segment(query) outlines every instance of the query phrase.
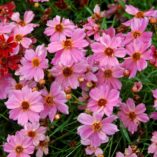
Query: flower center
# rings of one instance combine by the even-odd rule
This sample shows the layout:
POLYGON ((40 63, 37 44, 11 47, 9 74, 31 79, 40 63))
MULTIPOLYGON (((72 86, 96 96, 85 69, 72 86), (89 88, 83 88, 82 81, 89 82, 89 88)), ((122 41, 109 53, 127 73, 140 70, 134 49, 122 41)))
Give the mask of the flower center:
POLYGON ((22 109, 26 111, 27 110, 29 109, 30 105, 27 101, 23 101, 21 105, 22 105, 22 109))
POLYGON ((136 119, 136 115, 135 112, 130 112, 128 116, 129 116, 130 120, 133 121, 136 119))
POLYGON ((104 71, 104 77, 107 78, 111 78, 112 76, 112 70, 108 69, 104 71))
POLYGON ((34 138, 36 136, 36 132, 34 131, 29 131, 28 134, 29 137, 34 138))
POLYGON ((23 86, 22 84, 18 83, 15 85, 15 89, 17 90, 21 90, 23 86))
POLYGON ((0 49, 7 49, 8 48, 8 44, 4 41, 0 41, 0 49))
POLYGON ((45 97, 45 101, 48 105, 52 105, 53 103, 53 97, 49 95, 45 97))
POLYGON ((22 146, 16 146, 15 150, 17 154, 18 154, 22 153, 24 149, 23 148, 22 146))
POLYGON ((144 12, 140 11, 134 16, 137 18, 144 18, 144 12))
POLYGON ((47 147, 48 143, 45 139, 44 141, 40 141, 39 146, 42 147, 47 147))
POLYGON ((110 57, 113 57, 114 51, 112 48, 106 48, 105 50, 105 54, 110 57))
POLYGON ((101 106, 105 107, 107 103, 107 100, 102 98, 103 99, 99 99, 98 104, 98 106, 103 107, 101 106))
POLYGON ((141 57, 141 53, 137 52, 135 52, 132 56, 133 60, 136 61, 140 60, 141 57))
POLYGON ((55 30, 58 32, 62 32, 63 30, 63 25, 62 24, 58 24, 55 26, 55 30))
POLYGON ((19 34, 15 36, 15 40, 18 42, 20 42, 23 38, 24 37, 20 34, 19 34))
POLYGON ((38 67, 40 65, 40 61, 39 58, 35 57, 32 61, 32 63, 34 67, 38 67))
POLYGON ((22 19, 19 23, 19 25, 24 26, 26 26, 26 24, 22 19))
POLYGON ((132 33, 132 34, 135 39, 141 36, 141 33, 139 31, 135 31, 133 32, 132 33))
POLYGON ((66 39, 63 43, 64 50, 65 49, 71 49, 72 47, 72 40, 70 39, 66 39))
POLYGON ((99 121, 92 124, 92 129, 96 132, 100 131, 102 127, 102 123, 99 121))
POLYGON ((63 69, 63 74, 66 78, 67 77, 71 76, 73 72, 72 68, 68 67, 67 67, 63 69))

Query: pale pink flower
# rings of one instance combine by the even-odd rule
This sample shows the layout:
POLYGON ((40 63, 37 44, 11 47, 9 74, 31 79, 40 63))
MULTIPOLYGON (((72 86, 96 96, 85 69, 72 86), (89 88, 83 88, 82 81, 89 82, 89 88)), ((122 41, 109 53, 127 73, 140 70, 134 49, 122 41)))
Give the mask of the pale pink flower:
POLYGON ((130 76, 129 76, 130 78, 135 76, 137 72, 137 71, 141 71, 145 69, 147 66, 147 60, 151 59, 151 50, 149 48, 150 44, 146 44, 144 43, 140 40, 137 39, 135 40, 131 43, 128 45, 127 46, 128 53, 129 57, 125 58, 125 61, 123 63, 123 67, 130 71, 130 76))
POLYGON ((44 33, 48 36, 50 36, 50 40, 53 41, 58 41, 62 40, 61 41, 66 39, 67 35, 69 38, 72 34, 72 33, 76 26, 68 19, 62 18, 59 16, 55 16, 57 17, 53 18, 53 20, 50 20, 47 22, 47 26, 49 27, 46 28, 44 33))
POLYGON ((31 29, 31 26, 33 31, 33 28, 37 26, 37 24, 34 24, 30 22, 33 20, 33 19, 35 15, 33 12, 34 11, 25 11, 23 20, 21 19, 20 18, 20 13, 18 12, 14 12, 12 15, 11 19, 16 22, 17 26, 26 27, 24 26, 29 26, 31 29))
POLYGON ((104 84, 109 86, 110 87, 116 89, 121 89, 122 85, 120 80, 118 79, 120 78, 124 77, 123 76, 124 69, 122 67, 118 66, 111 66, 108 65, 101 67, 97 74, 98 81, 98 85, 104 84))
POLYGON ((138 127, 141 122, 145 123, 148 122, 149 118, 147 114, 143 112, 147 111, 146 110, 145 104, 141 103, 136 106, 135 107, 135 103, 133 99, 129 98, 126 102, 127 103, 121 103, 120 107, 120 111, 119 111, 118 115, 120 119, 123 123, 126 128, 128 128, 129 131, 133 134, 137 131, 138 127))
POLYGON ((51 42, 48 46, 48 51, 51 53, 55 53, 55 58, 53 59, 53 63, 61 63, 65 65, 65 64, 74 63, 80 61, 84 58, 85 54, 85 52, 84 48, 88 46, 88 42, 84 39, 86 35, 83 29, 77 29, 75 30, 74 30, 71 36, 65 39, 64 40, 51 42))
POLYGON ((117 107, 120 100, 119 91, 115 89, 112 89, 108 86, 104 84, 103 85, 96 87, 91 90, 89 94, 90 96, 90 97, 87 107, 88 109, 94 112, 98 112, 104 114, 108 116, 112 115, 113 109, 116 105, 117 107))
POLYGON ((136 153, 132 150, 131 146, 130 145, 127 149, 126 147, 124 154, 120 152, 118 152, 116 153, 116 157, 138 157, 136 153))
POLYGON ((78 121, 82 124, 83 124, 82 126, 78 127, 78 133, 80 136, 82 140, 90 140, 91 145, 95 147, 99 147, 102 143, 104 143, 108 142, 109 138, 108 136, 111 135, 115 134, 118 130, 117 126, 114 124, 111 123, 117 118, 114 116, 108 117, 103 119, 103 115, 98 113, 93 113, 95 114, 91 115, 85 113, 81 113, 78 117, 78 121))
POLYGON ((30 138, 24 136, 22 132, 17 132, 16 135, 8 135, 7 140, 7 141, 3 146, 4 151, 8 153, 9 153, 8 157, 31 157, 31 153, 32 155, 34 151, 34 147, 30 138))
POLYGON ((46 129, 47 131, 46 127, 40 126, 41 125, 37 122, 38 123, 29 123, 25 124, 24 129, 21 130, 23 133, 25 135, 30 138, 31 138, 32 141, 35 146, 36 146, 40 143, 38 142, 45 140, 46 136, 45 138, 46 129))
POLYGON ((7 34, 11 33, 14 27, 15 27, 14 23, 6 23, 0 22, 0 34, 7 34))
POLYGON ((18 124, 24 125, 29 121, 33 123, 34 122, 38 122, 40 118, 39 113, 44 109, 42 101, 41 93, 37 91, 34 91, 33 93, 32 89, 31 89, 26 86, 20 90, 16 90, 10 95, 8 100, 5 104, 8 109, 11 109, 11 111, 9 111, 9 115, 10 119, 17 120, 18 122, 18 124))
POLYGON ((150 146, 148 148, 148 152, 149 154, 153 154, 153 157, 157 157, 157 131, 154 131, 152 134, 151 142, 152 142, 150 146))
POLYGON ((40 80, 44 78, 44 70, 48 68, 48 59, 46 59, 47 54, 46 47, 45 49, 44 45, 41 45, 37 47, 35 51, 32 49, 28 49, 25 51, 25 55, 24 56, 21 60, 21 64, 22 64, 19 68, 16 73, 16 75, 20 75, 20 79, 23 80, 30 80, 34 78, 34 80, 38 82, 40 80))
POLYGON ((56 82, 61 85, 64 89, 69 87, 73 89, 77 89, 75 88, 79 87, 79 81, 78 79, 82 76, 85 71, 86 73, 87 68, 87 64, 83 61, 81 61, 81 62, 73 64, 66 65, 60 64, 56 65, 50 70, 53 76, 55 76, 55 82, 56 82))
POLYGON ((141 91, 143 86, 141 82, 134 82, 132 89, 132 91, 136 93, 136 92, 140 92, 141 91))
POLYGON ((36 156, 39 157, 43 157, 44 153, 46 155, 48 155, 49 151, 48 146, 49 141, 49 137, 47 135, 46 138, 42 141, 40 141, 40 142, 36 149, 37 149, 36 156))
POLYGON ((103 17, 104 17, 105 12, 103 11, 101 11, 100 6, 97 4, 96 4, 93 11, 94 13, 93 18, 98 19, 102 18, 103 17))
POLYGON ((31 0, 34 2, 48 2, 50 0, 31 0))
POLYGON ((53 121, 55 116, 57 112, 58 111, 62 113, 67 114, 69 113, 68 108, 69 107, 65 104, 67 100, 66 101, 66 96, 64 91, 61 88, 60 84, 53 82, 55 83, 52 83, 50 88, 50 92, 46 92, 48 91, 46 89, 42 91, 42 95, 44 100, 44 109, 41 113, 41 118, 46 118, 48 116, 51 121, 53 121))
POLYGON ((100 42, 96 42, 92 44, 91 45, 92 50, 94 53, 95 60, 99 62, 101 66, 108 65, 114 66, 119 64, 119 62, 117 58, 117 57, 119 58, 123 58, 126 54, 127 51, 122 47, 122 42, 123 42, 121 37, 115 37, 117 36, 111 37, 111 36, 104 33, 102 37, 100 37, 100 42))

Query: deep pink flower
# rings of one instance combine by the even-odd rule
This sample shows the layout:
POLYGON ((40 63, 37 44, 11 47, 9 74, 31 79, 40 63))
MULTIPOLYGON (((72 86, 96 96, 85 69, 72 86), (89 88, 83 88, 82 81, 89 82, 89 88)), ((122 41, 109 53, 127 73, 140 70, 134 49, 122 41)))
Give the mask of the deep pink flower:
POLYGON ((48 59, 46 59, 47 54, 46 47, 45 49, 44 45, 41 45, 37 47, 35 51, 32 49, 27 49, 25 52, 25 54, 21 61, 21 65, 22 64, 19 68, 16 73, 16 75, 20 75, 20 79, 23 80, 30 80, 34 78, 34 80, 38 82, 40 80, 44 78, 44 71, 47 67, 48 69, 48 59))
POLYGON ((53 41, 58 41, 62 40, 61 41, 65 40, 68 35, 69 38, 72 34, 72 33, 76 26, 68 19, 62 18, 60 16, 56 16, 53 20, 49 20, 47 23, 47 26, 49 27, 46 28, 44 33, 48 36, 50 36, 50 40, 53 41))
POLYGON ((111 135, 115 134, 118 130, 117 126, 114 124, 111 123, 117 118, 114 116, 108 117, 103 119, 103 118, 102 114, 96 113, 95 113, 92 115, 87 114, 85 113, 81 113, 78 117, 78 121, 83 125, 78 128, 78 134, 80 135, 82 140, 90 140, 91 145, 95 147, 99 147, 102 143, 104 143, 108 142, 109 138, 108 136, 111 135))
POLYGON ((24 136, 22 132, 17 132, 16 135, 9 135, 7 138, 7 143, 5 143, 3 147, 5 152, 9 153, 8 157, 31 157, 31 153, 32 155, 34 151, 34 147, 30 138, 24 136))
POLYGON ((153 44, 151 47, 151 56, 152 56, 150 60, 150 63, 156 67, 157 67, 157 50, 155 46, 153 44))
POLYGON ((83 61, 78 63, 72 64, 66 65, 66 66, 62 64, 54 65, 56 66, 52 67, 51 71, 52 75, 56 77, 55 81, 63 87, 61 88, 65 88, 64 89, 69 87, 73 89, 77 89, 75 88, 79 87, 79 80, 78 80, 83 74, 87 69, 85 68, 87 68, 87 64, 83 61))
POLYGON ((138 127, 141 122, 145 123, 148 122, 149 118, 146 113, 144 113, 146 110, 145 104, 141 103, 136 106, 135 107, 135 103, 133 99, 129 98, 126 102, 126 104, 124 103, 123 102, 120 106, 120 110, 118 114, 125 127, 128 128, 129 131, 133 134, 137 131, 138 127))
POLYGON ((61 86, 57 83, 52 83, 50 88, 50 92, 47 92, 47 90, 43 90, 42 93, 42 94, 44 101, 44 109, 41 113, 41 117, 44 118, 46 118, 48 116, 51 121, 53 121, 55 116, 57 112, 58 111, 62 113, 67 114, 69 113, 68 108, 69 107, 65 104, 67 100, 66 101, 66 96, 64 92, 61 88, 61 86))
POLYGON ((39 113, 44 109, 42 101, 41 93, 37 91, 34 91, 33 93, 32 89, 31 89, 26 86, 20 90, 16 90, 10 95, 8 100, 5 104, 8 109, 12 109, 11 110, 9 113, 9 115, 10 119, 17 120, 18 122, 18 124, 24 125, 29 121, 33 123, 34 122, 38 122, 40 118, 39 113))
POLYGON ((38 142, 45 140, 46 136, 45 138, 46 128, 46 127, 39 126, 41 125, 38 123, 28 123, 23 127, 25 128, 21 130, 25 136, 31 138, 32 141, 35 146, 36 146, 40 143, 38 142))
POLYGON ((125 56, 126 52, 126 51, 122 46, 122 38, 120 37, 115 37, 117 36, 111 37, 111 36, 104 33, 102 37, 100 37, 100 42, 96 42, 92 44, 91 45, 92 50, 94 53, 95 60, 99 62, 101 66, 108 65, 114 66, 119 64, 119 62, 117 58, 117 57, 119 58, 123 58, 125 56))
POLYGON ((152 50, 148 49, 150 45, 151 44, 146 44, 144 43, 140 40, 137 39, 135 40, 131 43, 128 45, 127 46, 128 53, 129 57, 125 58, 125 60, 123 64, 123 67, 130 71, 130 77, 134 77, 136 75, 137 71, 141 71, 145 69, 147 66, 147 60, 151 59, 151 51, 152 50))
POLYGON ((71 63, 69 64, 74 63, 80 61, 84 58, 85 54, 84 48, 88 46, 88 42, 84 39, 86 35, 83 29, 78 29, 74 30, 71 36, 72 37, 69 37, 60 41, 56 41, 52 42, 48 45, 48 51, 51 53, 55 53, 55 59, 54 57, 53 62, 54 64, 59 62, 65 65, 71 63))
POLYGON ((87 107, 88 109, 94 112, 98 112, 104 114, 108 116, 112 115, 113 109, 116 106, 118 106, 119 100, 120 99, 119 95, 119 91, 115 89, 112 89, 108 86, 104 84, 102 85, 92 89, 89 94, 90 96, 90 97, 87 107))
POLYGON ((107 85, 112 88, 117 89, 121 89, 122 85, 120 80, 118 79, 124 76, 123 75, 124 69, 122 67, 118 66, 109 66, 107 65, 103 67, 98 71, 97 75, 98 81, 98 85, 104 84, 107 85))

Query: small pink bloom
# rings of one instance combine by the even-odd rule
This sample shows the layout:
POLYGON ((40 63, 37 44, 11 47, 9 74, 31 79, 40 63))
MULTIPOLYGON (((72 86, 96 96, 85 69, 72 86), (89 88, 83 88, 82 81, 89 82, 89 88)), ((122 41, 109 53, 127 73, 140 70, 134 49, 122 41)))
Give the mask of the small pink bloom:
POLYGON ((34 78, 35 81, 37 82, 42 79, 44 78, 44 69, 48 68, 48 59, 46 59, 47 52, 45 47, 43 46, 45 45, 41 45, 37 47, 35 51, 32 49, 27 49, 25 52, 25 54, 21 61, 21 65, 22 64, 16 73, 16 75, 20 75, 20 79, 23 80, 30 80, 34 78))
POLYGON ((134 82, 134 84, 132 88, 132 91, 136 93, 136 92, 140 92, 141 91, 143 86, 141 82, 134 82))
POLYGON ((76 26, 68 19, 61 18, 60 16, 56 16, 53 20, 49 20, 47 23, 47 26, 49 27, 46 28, 44 33, 48 36, 50 36, 50 40, 53 41, 58 41, 62 40, 61 41, 66 39, 67 35, 69 38, 72 34, 72 33, 76 26))
POLYGON ((71 63, 75 63, 84 59, 85 53, 84 48, 88 46, 88 42, 84 39, 86 35, 83 29, 77 29, 75 30, 74 30, 70 38, 69 37, 60 41, 56 41, 52 42, 48 45, 48 51, 51 53, 55 53, 55 58, 53 59, 53 63, 55 64, 59 62, 65 65, 71 63))
POLYGON ((39 113, 44 109, 42 101, 41 93, 36 91, 33 92, 32 89, 31 89, 26 86, 21 89, 23 90, 16 90, 10 95, 8 100, 5 104, 8 109, 12 109, 11 110, 9 113, 9 115, 10 119, 17 120, 18 122, 18 124, 24 125, 29 121, 33 123, 34 122, 38 122, 40 118, 39 113))
POLYGON ((113 109, 116 106, 118 106, 119 100, 120 99, 119 95, 119 91, 115 89, 112 89, 108 86, 104 84, 102 85, 97 87, 91 90, 89 94, 90 96, 90 97, 87 107, 88 109, 94 112, 98 112, 104 114, 108 116, 112 115, 113 109))
POLYGON ((157 89, 156 89, 152 91, 154 99, 154 108, 157 109, 157 89))
POLYGON ((42 93, 42 94, 44 101, 44 109, 41 113, 41 117, 44 118, 46 118, 48 116, 51 121, 53 121, 55 116, 57 112, 58 111, 62 113, 67 114, 69 113, 68 108, 69 107, 65 104, 67 100, 66 101, 66 96, 64 92, 61 88, 61 87, 58 83, 54 82, 55 83, 52 83, 50 88, 50 92, 48 94, 47 90, 43 90, 42 93))
POLYGON ((149 118, 146 113, 144 113, 146 110, 145 104, 141 103, 136 106, 135 107, 135 103, 133 99, 129 98, 126 102, 126 104, 124 103, 123 102, 120 106, 120 110, 118 114, 120 119, 123 123, 126 128, 128 128, 129 131, 133 134, 137 131, 138 127, 141 122, 145 123, 148 122, 149 118))
POLYGON ((150 60, 150 63, 156 67, 157 67, 157 50, 155 46, 153 44, 151 47, 151 56, 152 56, 150 60))
POLYGON ((7 138, 7 143, 5 143, 3 147, 5 152, 9 153, 8 157, 31 157, 31 153, 32 155, 34 151, 34 147, 30 138, 24 136, 22 132, 17 132, 16 135, 9 135, 7 138))
POLYGON ((102 143, 104 143, 108 142, 109 138, 108 136, 111 135, 115 134, 118 130, 117 126, 114 124, 111 123, 117 118, 114 116, 113 116, 102 119, 103 117, 102 115, 98 113, 93 113, 95 114, 91 115, 85 113, 81 113, 78 117, 78 121, 83 125, 78 128, 78 133, 81 137, 82 140, 90 140, 91 145, 95 147, 99 147, 102 143))

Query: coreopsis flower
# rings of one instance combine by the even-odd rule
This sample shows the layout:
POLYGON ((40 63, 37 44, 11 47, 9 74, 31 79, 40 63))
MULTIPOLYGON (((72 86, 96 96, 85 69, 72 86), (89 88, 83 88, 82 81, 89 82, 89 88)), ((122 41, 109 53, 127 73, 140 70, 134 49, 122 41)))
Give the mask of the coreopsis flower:
POLYGON ((14 51, 18 44, 14 41, 14 37, 13 36, 9 36, 1 34, 0 37, 0 58, 3 57, 7 57, 11 55, 14 51))
POLYGON ((125 58, 125 61, 123 63, 124 68, 128 69, 130 72, 130 77, 134 77, 136 75, 137 71, 141 71, 144 70, 147 66, 147 60, 151 59, 151 50, 149 49, 150 45, 151 44, 146 44, 144 43, 140 40, 137 39, 135 40, 131 43, 128 45, 127 46, 128 53, 129 57, 125 58))
POLYGON ((2 23, 1 21, 0 26, 0 34, 8 34, 12 32, 12 31, 15 27, 16 26, 12 23, 2 23))
POLYGON ((131 26, 131 32, 127 33, 125 40, 125 43, 128 43, 135 39, 138 39, 144 41, 142 42, 150 43, 151 41, 152 36, 152 32, 145 32, 146 29, 148 24, 148 20, 144 19, 138 19, 136 18, 132 20, 131 24, 130 28, 131 26))
POLYGON ((127 50, 125 50, 122 46, 122 42, 123 42, 121 37, 116 37, 118 36, 111 37, 111 36, 104 33, 103 34, 101 38, 100 36, 100 42, 96 42, 92 44, 91 45, 92 50, 94 53, 95 61, 97 61, 99 62, 101 66, 109 65, 114 66, 119 64, 119 62, 117 58, 117 57, 119 58, 123 58, 126 54, 127 50))
POLYGON ((8 135, 7 140, 7 141, 3 146, 5 152, 9 153, 8 157, 31 157, 31 153, 32 154, 34 153, 34 149, 35 149, 31 140, 29 137, 25 137, 22 132, 18 132, 14 135, 8 135))
POLYGON ((12 77, 9 75, 5 75, 7 76, 0 76, 0 99, 6 99, 7 98, 9 93, 11 89, 12 83, 14 81, 12 77))
POLYGON ((107 117, 108 118, 103 118, 103 115, 95 112, 93 115, 85 114, 87 113, 82 113, 79 115, 77 120, 82 124, 84 124, 79 127, 78 128, 78 133, 80 136, 82 140, 90 140, 91 145, 95 147, 99 147, 102 143, 104 143, 108 142, 109 138, 108 136, 115 134, 118 130, 117 126, 116 125, 112 123, 116 118, 115 116, 107 117))
POLYGON ((0 5, 0 20, 4 22, 8 21, 11 17, 15 8, 16 8, 15 4, 12 0, 11 2, 6 3, 2 5, 0 5))
POLYGON ((25 51, 25 55, 24 56, 21 60, 21 65, 16 73, 16 75, 20 75, 20 79, 23 80, 29 80, 33 79, 37 82, 42 79, 44 79, 44 70, 48 68, 48 59, 46 59, 47 53, 47 51, 45 47, 43 46, 45 45, 41 45, 37 47, 35 51, 32 49, 28 49, 25 51))
POLYGON ((116 105, 117 107, 120 100, 119 91, 115 89, 112 89, 108 86, 104 84, 102 85, 101 85, 92 89, 89 94, 90 98, 88 103, 87 108, 88 109, 93 112, 98 112, 102 114, 104 114, 108 116, 112 115, 113 109, 116 105))
POLYGON ((33 143, 33 145, 37 146, 40 142, 41 141, 45 140, 46 136, 45 135, 46 131, 46 127, 40 126, 40 124, 38 123, 28 123, 23 127, 25 128, 21 130, 25 136, 31 138, 31 139, 33 143))
MULTIPOLYGON (((152 9, 151 9, 147 11, 142 11, 135 7, 131 5, 126 5, 125 11, 130 14, 135 16, 133 17, 139 19, 143 19, 143 18, 147 20, 151 17, 157 17, 157 11, 152 9)), ((130 22, 134 19, 132 19, 128 21, 122 24, 124 24, 124 25, 128 26, 132 23, 130 22)))
POLYGON ((155 46, 153 44, 151 47, 151 52, 152 50, 151 54, 152 58, 151 56, 150 63, 156 67, 157 67, 157 51, 155 46))
POLYGON ((65 39, 58 41, 51 42, 48 46, 48 51, 51 53, 55 53, 55 56, 53 60, 52 60, 54 64, 59 62, 60 63, 65 64, 63 65, 75 63, 84 59, 85 53, 84 48, 88 46, 88 42, 85 39, 86 34, 85 33, 83 29, 77 29, 75 30, 74 30, 71 36, 72 37, 68 37, 65 39))
POLYGON ((82 62, 66 65, 60 64, 56 65, 50 70, 53 76, 55 76, 55 82, 56 82, 61 85, 62 88, 64 89, 69 87, 73 89, 77 89, 75 88, 79 87, 79 78, 86 72, 87 68, 87 64, 83 61, 82 62))
POLYGON ((132 91, 136 93, 137 92, 141 91, 141 90, 143 86, 141 82, 134 82, 132 89, 132 91))
POLYGON ((157 131, 154 131, 152 134, 151 142, 152 142, 148 148, 148 152, 149 154, 153 154, 153 157, 156 157, 157 155, 157 131))
POLYGON ((147 114, 143 112, 147 111, 146 110, 145 104, 141 103, 136 106, 135 107, 135 103, 133 99, 129 98, 126 102, 127 103, 121 103, 120 107, 120 111, 119 111, 118 115, 120 119, 123 123, 126 128, 128 128, 129 131, 133 134, 137 131, 138 127, 141 122, 145 123, 148 122, 149 118, 147 114))
POLYGON ((124 76, 123 75, 124 69, 122 67, 118 66, 109 66, 107 65, 103 67, 98 71, 97 75, 98 81, 98 85, 104 84, 107 85, 112 88, 117 89, 121 89, 122 85, 120 80, 118 79, 124 76))
POLYGON ((9 114, 10 119, 17 120, 18 122, 18 124, 24 125, 29 122, 35 123, 33 122, 39 122, 40 117, 39 114, 43 109, 44 109, 42 101, 41 93, 37 91, 32 91, 32 89, 31 89, 26 86, 20 90, 16 90, 10 95, 8 100, 5 104, 8 109, 10 109, 9 114))
POLYGON ((43 90, 42 93, 42 94, 44 101, 44 110, 40 113, 42 114, 40 114, 42 118, 46 118, 48 116, 51 121, 53 121, 56 114, 57 114, 57 110, 58 111, 62 113, 67 114, 69 113, 68 108, 69 107, 65 104, 67 100, 66 99, 66 95, 63 90, 62 90, 60 85, 57 83, 52 83, 50 88, 50 92, 47 92, 47 90, 43 90))
POLYGON ((37 2, 48 2, 50 0, 32 0, 30 1, 37 2))
POLYGON ((33 19, 35 15, 33 12, 34 11, 25 11, 23 20, 21 19, 20 18, 20 13, 18 12, 13 13, 11 18, 12 20, 12 21, 16 22, 17 26, 26 27, 24 26, 29 26, 31 28, 32 26, 32 29, 38 25, 36 24, 31 23, 31 22, 33 19))
POLYGON ((98 19, 102 18, 103 17, 104 17, 105 12, 103 11, 101 11, 100 7, 97 3, 94 8, 93 13, 94 13, 92 17, 97 20, 98 19))
POLYGON ((44 33, 48 36, 50 36, 50 40, 53 41, 58 41, 62 40, 61 41, 66 39, 66 36, 70 37, 73 31, 76 26, 68 19, 62 18, 60 16, 56 16, 53 20, 49 20, 47 23, 47 26, 49 26, 45 29, 44 33))
POLYGON ((154 99, 154 108, 156 108, 157 110, 157 89, 156 89, 152 91, 154 99))
POLYGON ((138 157, 136 153, 136 152, 133 151, 130 145, 127 149, 126 147, 124 154, 120 152, 118 152, 116 153, 116 157, 138 157))

